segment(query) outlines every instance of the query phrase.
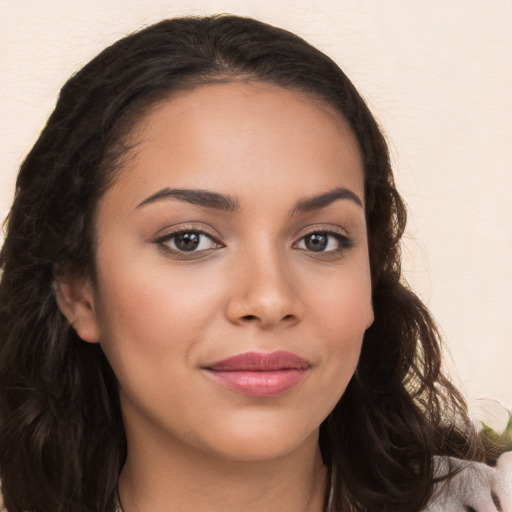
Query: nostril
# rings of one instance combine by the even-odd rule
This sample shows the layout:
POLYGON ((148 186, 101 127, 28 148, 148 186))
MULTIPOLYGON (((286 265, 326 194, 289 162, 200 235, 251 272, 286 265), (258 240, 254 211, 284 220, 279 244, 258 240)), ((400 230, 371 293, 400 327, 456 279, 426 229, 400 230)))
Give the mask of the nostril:
POLYGON ((501 503, 498 496, 493 492, 492 491, 491 495, 494 505, 495 505, 498 512, 503 512, 503 507, 502 509, 501 503))
MULTIPOLYGON (((244 315, 241 320, 248 322, 252 322, 256 321, 260 319, 260 317, 256 315, 244 315)), ((292 314, 287 314, 289 315, 285 315, 282 319, 284 321, 291 321, 295 319, 295 316, 292 314)))

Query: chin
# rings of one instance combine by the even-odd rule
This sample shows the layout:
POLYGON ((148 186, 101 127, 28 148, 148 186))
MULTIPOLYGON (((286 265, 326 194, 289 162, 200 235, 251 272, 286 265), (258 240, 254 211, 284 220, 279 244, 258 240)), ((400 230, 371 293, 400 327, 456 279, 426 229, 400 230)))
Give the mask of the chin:
POLYGON ((249 423, 241 423, 234 428, 226 428, 215 439, 210 439, 208 443, 211 449, 227 460, 251 462, 274 460, 290 455, 294 452, 306 449, 314 449, 318 444, 319 427, 312 430, 306 428, 297 429, 297 425, 285 425, 271 424, 263 422, 259 424, 253 422, 249 423))

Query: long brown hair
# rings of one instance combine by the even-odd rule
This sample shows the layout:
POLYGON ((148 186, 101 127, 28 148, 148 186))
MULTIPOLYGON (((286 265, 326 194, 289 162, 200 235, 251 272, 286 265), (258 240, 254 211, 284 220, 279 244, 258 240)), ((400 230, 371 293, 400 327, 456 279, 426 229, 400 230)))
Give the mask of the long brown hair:
POLYGON ((334 509, 338 511, 418 511, 425 504, 433 490, 432 456, 440 453, 475 459, 480 455, 461 397, 440 371, 440 338, 428 310, 402 280, 399 243, 407 220, 404 205, 395 187, 385 139, 362 98, 340 68, 328 57, 292 33, 250 19, 231 16, 168 19, 124 38, 105 50, 66 83, 48 123, 20 169, 0 262, 3 272, 0 285, 0 472, 7 509, 12 512, 20 510, 95 512, 111 512, 118 476, 126 455, 126 443, 119 405, 116 379, 100 347, 82 342, 58 310, 52 285, 56 272, 76 272, 94 278, 94 212, 100 196, 111 184, 126 149, 127 134, 147 108, 175 91, 217 81, 258 80, 301 91, 327 103, 348 120, 359 142, 364 161, 367 227, 369 239, 375 321, 365 335, 358 368, 341 400, 320 428, 320 444, 325 464, 334 469, 334 509))

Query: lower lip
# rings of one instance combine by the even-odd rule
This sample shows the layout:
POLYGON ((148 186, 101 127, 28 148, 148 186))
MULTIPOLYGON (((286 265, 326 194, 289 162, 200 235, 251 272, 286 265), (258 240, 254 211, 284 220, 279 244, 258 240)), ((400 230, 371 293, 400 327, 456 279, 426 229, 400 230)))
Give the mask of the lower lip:
POLYGON ((294 387, 305 377, 307 369, 282 369, 284 370, 260 371, 222 371, 208 370, 208 373, 219 383, 230 389, 243 394, 256 397, 275 397, 283 394, 294 387))

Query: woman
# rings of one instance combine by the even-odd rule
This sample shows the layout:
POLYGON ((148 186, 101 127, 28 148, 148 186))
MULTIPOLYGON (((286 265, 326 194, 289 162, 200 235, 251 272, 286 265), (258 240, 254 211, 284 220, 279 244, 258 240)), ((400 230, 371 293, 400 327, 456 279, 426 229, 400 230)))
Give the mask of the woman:
POLYGON ((366 105, 345 75, 330 59, 294 35, 250 19, 222 16, 167 20, 125 38, 100 54, 64 85, 54 113, 20 171, 1 258, 3 273, 0 287, 1 401, 0 473, 7 510, 76 511, 196 510, 371 511, 433 509, 449 495, 457 506, 474 507, 464 492, 450 493, 448 485, 432 500, 437 479, 459 483, 472 470, 485 488, 477 497, 493 505, 494 469, 460 462, 486 458, 466 415, 462 398, 441 373, 438 334, 426 307, 401 281, 399 243, 405 224, 405 208, 394 186, 386 143, 366 105))

